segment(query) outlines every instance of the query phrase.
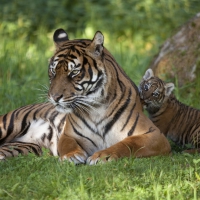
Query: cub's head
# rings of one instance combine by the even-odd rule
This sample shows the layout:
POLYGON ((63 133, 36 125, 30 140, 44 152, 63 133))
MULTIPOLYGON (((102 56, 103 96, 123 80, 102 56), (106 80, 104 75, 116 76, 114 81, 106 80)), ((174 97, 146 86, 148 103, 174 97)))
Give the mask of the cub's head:
POLYGON ((77 111, 84 112, 94 108, 94 106, 98 106, 103 99, 104 89, 107 79, 104 64, 104 48, 103 46, 104 38, 101 32, 98 31, 94 36, 93 40, 69 40, 66 32, 62 28, 55 31, 53 38, 56 47, 56 51, 54 55, 50 60, 49 67, 49 72, 50 86, 48 96, 50 102, 53 103, 58 111, 67 113, 71 112, 75 110, 77 111))
POLYGON ((139 86, 139 90, 141 101, 143 102, 144 106, 149 112, 154 113, 158 111, 161 107, 167 100, 171 94, 174 88, 174 84, 172 83, 166 83, 157 77, 155 77, 153 72, 152 69, 148 69, 145 73, 141 82, 139 86))

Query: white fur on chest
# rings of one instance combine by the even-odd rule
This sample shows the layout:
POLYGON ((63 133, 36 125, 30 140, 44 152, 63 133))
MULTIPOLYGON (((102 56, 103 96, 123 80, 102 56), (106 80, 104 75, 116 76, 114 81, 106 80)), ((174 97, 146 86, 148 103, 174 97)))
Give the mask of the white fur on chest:
MULTIPOLYGON (((108 125, 109 121, 110 120, 105 117, 104 116, 102 120, 103 113, 101 117, 100 114, 94 114, 93 117, 89 118, 84 118, 84 119, 87 124, 87 126, 83 121, 82 123, 80 119, 79 123, 78 121, 79 127, 76 127, 78 132, 83 136, 80 136, 76 135, 77 138, 85 150, 91 155, 95 152, 100 150, 105 149, 117 143, 127 137, 127 135, 125 131, 121 131, 121 130, 123 126, 123 122, 117 121, 117 123, 114 123, 111 128, 107 131, 106 130, 106 126, 108 125), (82 138, 85 138, 83 137, 91 139, 90 140, 84 139, 82 138), (93 142, 94 144, 91 143, 93 142)), ((106 111, 102 109, 102 112, 106 111)))

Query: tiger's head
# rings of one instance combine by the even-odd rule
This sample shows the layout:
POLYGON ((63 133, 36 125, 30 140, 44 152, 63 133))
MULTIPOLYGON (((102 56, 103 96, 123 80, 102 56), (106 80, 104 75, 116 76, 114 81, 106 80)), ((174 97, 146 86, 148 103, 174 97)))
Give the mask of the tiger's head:
POLYGON ((93 40, 88 40, 84 39, 80 40, 69 40, 66 32, 62 28, 55 31, 53 38, 56 48, 54 56, 50 59, 49 68, 49 72, 50 86, 48 95, 49 101, 55 105, 56 109, 60 112, 69 113, 75 110, 86 111, 92 107, 92 105, 98 106, 103 101, 103 97, 105 85, 107 81, 107 78, 104 65, 104 46, 103 48, 104 37, 101 32, 98 31, 94 36, 93 40))
POLYGON ((168 99, 172 92, 174 88, 174 84, 172 83, 166 83, 154 75, 152 69, 148 69, 145 73, 141 82, 139 86, 139 89, 140 97, 145 109, 150 113, 156 113, 161 107, 168 99))

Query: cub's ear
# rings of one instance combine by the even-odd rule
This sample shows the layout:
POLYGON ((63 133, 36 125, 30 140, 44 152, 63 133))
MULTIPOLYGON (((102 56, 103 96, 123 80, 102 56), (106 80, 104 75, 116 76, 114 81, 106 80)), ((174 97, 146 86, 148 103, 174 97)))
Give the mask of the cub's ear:
POLYGON ((174 89, 175 87, 173 83, 166 83, 165 86, 165 94, 166 96, 170 96, 170 95, 174 89))
POLYGON ((154 75, 153 71, 151 71, 153 70, 149 68, 145 73, 145 75, 143 77, 144 80, 147 80, 153 77, 154 75))
POLYGON ((68 38, 68 34, 62 29, 57 29, 54 33, 53 37, 54 43, 55 41, 56 46, 61 46, 64 42, 70 40, 68 38))
POLYGON ((95 34, 93 39, 90 45, 89 46, 89 50, 94 56, 98 56, 102 55, 103 48, 104 38, 103 34, 99 31, 98 30, 95 34))

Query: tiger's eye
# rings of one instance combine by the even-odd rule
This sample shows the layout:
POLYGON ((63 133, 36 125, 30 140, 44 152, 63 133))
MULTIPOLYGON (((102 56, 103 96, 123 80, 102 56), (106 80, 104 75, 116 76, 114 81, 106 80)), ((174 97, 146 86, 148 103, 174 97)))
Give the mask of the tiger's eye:
POLYGON ((70 75, 72 78, 78 74, 79 74, 80 70, 74 70, 72 71, 71 71, 70 75))
POLYGON ((152 96, 157 97, 159 96, 159 93, 158 92, 154 92, 153 94, 152 92, 152 96))
POLYGON ((75 75, 80 71, 78 70, 73 70, 72 73, 74 75, 75 75))
POLYGON ((144 90, 147 91, 148 91, 148 85, 146 83, 144 86, 144 90))

